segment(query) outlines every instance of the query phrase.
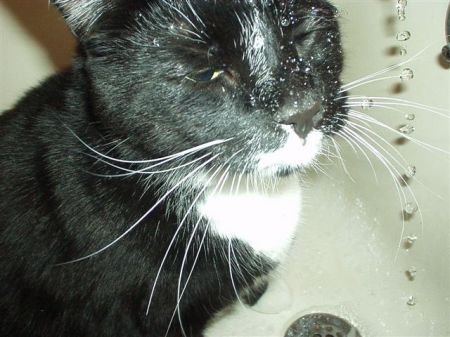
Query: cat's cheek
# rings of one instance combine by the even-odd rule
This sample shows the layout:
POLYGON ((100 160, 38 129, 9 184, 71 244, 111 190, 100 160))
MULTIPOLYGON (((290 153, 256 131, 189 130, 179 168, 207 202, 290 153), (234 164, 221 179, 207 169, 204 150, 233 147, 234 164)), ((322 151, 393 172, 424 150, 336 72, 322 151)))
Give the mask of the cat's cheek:
POLYGON ((296 134, 290 126, 281 126, 287 134, 286 140, 279 149, 272 152, 262 154, 258 156, 257 170, 264 174, 274 174, 279 171, 285 169, 297 169, 311 164, 321 152, 323 140, 323 133, 317 130, 313 130, 307 137, 305 141, 296 134))

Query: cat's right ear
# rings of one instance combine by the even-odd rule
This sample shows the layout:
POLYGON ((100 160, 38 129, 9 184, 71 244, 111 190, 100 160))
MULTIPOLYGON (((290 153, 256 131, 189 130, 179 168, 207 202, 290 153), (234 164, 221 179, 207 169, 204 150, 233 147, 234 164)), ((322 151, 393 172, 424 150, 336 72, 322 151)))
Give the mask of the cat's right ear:
POLYGON ((68 25, 76 36, 81 38, 89 33, 93 28, 98 20, 112 8, 113 1, 109 0, 51 0, 49 1, 59 9, 68 25))

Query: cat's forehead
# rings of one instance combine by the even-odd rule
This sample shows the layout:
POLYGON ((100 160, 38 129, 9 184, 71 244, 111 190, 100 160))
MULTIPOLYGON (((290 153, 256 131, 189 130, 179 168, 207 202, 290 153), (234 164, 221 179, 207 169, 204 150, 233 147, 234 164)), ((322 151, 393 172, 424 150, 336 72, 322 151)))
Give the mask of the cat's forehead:
POLYGON ((239 69, 240 73, 266 80, 272 76, 272 70, 280 66, 283 50, 292 49, 292 32, 300 26, 316 24, 324 17, 334 19, 334 14, 328 2, 320 0, 204 0, 193 1, 189 0, 178 1, 160 0, 164 7, 158 7, 165 13, 164 17, 168 22, 159 21, 164 26, 163 33, 174 38, 168 46, 177 46, 181 44, 186 44, 190 47, 202 50, 206 56, 209 47, 213 46, 224 52, 228 62, 246 69, 239 69))

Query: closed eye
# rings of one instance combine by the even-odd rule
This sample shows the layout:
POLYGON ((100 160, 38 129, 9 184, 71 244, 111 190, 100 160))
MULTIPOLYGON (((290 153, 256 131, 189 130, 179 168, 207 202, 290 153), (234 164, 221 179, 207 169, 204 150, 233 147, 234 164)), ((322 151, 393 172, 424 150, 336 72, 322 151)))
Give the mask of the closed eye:
POLYGON ((220 77, 224 72, 223 70, 219 70, 211 68, 209 68, 196 72, 192 73, 184 77, 188 80, 198 83, 204 83, 212 81, 220 77))

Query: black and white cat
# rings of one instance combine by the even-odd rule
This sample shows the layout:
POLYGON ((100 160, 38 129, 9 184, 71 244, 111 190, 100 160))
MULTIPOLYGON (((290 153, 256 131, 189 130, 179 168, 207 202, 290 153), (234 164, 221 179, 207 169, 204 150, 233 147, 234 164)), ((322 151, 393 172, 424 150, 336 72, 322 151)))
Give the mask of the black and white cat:
POLYGON ((0 116, 0 269, 0 335, 23 337, 155 336, 200 336, 207 322, 217 313, 241 297, 253 304, 263 292, 266 275, 280 262, 293 237, 300 213, 301 197, 298 173, 317 158, 326 139, 343 126, 342 115, 346 113, 339 79, 343 60, 335 9, 326 0, 79 0, 54 0, 80 42, 72 68, 53 77, 26 95, 13 109, 0 116))

